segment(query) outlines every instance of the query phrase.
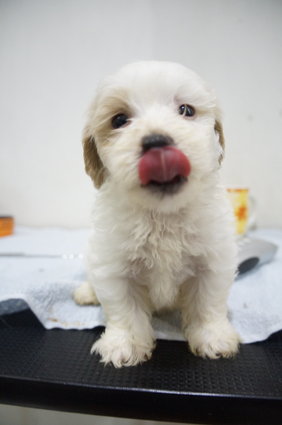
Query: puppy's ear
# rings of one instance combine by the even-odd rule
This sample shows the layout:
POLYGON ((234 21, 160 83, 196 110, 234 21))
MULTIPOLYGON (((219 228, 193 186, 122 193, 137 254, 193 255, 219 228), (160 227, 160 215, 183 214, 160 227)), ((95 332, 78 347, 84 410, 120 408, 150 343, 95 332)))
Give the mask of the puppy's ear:
POLYGON ((218 141, 221 147, 222 151, 219 157, 219 163, 220 165, 223 159, 225 147, 225 140, 222 125, 220 121, 216 119, 214 127, 215 133, 216 133, 218 137, 218 141))
POLYGON ((90 136, 86 128, 84 133, 83 140, 83 146, 84 156, 85 168, 86 172, 91 178, 96 188, 100 188, 104 182, 106 177, 106 171, 101 159, 98 153, 96 144, 93 136, 90 136))

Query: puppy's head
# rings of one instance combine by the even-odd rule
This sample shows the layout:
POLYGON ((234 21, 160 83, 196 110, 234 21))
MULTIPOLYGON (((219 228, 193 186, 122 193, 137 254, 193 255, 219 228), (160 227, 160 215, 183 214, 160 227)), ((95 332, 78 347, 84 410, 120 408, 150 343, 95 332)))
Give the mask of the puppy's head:
POLYGON ((216 172, 223 157, 224 149, 224 138, 218 110, 215 95, 195 73, 179 64, 164 62, 140 62, 127 65, 114 75, 107 78, 98 90, 97 95, 89 111, 89 118, 84 131, 83 145, 86 170, 97 188, 107 183, 126 194, 133 201, 146 207, 169 210, 183 206, 195 196, 216 172))

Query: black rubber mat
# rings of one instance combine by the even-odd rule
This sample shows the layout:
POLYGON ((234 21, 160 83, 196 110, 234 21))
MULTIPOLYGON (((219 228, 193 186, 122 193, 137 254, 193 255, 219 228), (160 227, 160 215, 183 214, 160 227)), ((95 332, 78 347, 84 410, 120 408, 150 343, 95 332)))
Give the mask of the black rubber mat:
POLYGON ((45 330, 29 310, 23 312, 0 317, 0 402, 12 404, 86 413, 169 421, 220 424, 258 424, 269 425, 282 424, 282 332, 275 334, 265 342, 241 346, 240 354, 235 359, 205 360, 192 356, 184 342, 158 341, 152 359, 140 366, 119 369, 101 364, 98 357, 89 355, 91 346, 101 333, 101 328, 88 331, 45 330))

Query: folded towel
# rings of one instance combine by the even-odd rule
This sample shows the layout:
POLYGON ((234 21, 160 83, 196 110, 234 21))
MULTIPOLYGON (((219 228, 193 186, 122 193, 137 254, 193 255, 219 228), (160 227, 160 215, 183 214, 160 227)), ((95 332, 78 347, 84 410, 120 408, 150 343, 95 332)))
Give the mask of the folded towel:
MULTIPOLYGON (((72 329, 87 329, 106 324, 101 307, 93 306, 78 306, 72 299, 73 290, 85 279, 85 265, 81 255, 85 250, 90 229, 69 230, 58 228, 33 229, 24 227, 17 227, 14 235, 0 238, 0 314, 17 311, 28 306, 47 329, 55 328, 72 329), (8 253, 18 256, 2 256, 8 253)), ((236 280, 231 290, 229 298, 229 308, 231 321, 245 343, 260 341, 282 328, 282 252, 280 248, 273 261, 255 269, 236 280)), ((184 340, 181 332, 179 313, 173 313, 153 316, 153 324, 156 336, 161 339, 184 340)), ((253 236, 273 242, 282 248, 282 230, 264 229, 253 233, 253 236)))

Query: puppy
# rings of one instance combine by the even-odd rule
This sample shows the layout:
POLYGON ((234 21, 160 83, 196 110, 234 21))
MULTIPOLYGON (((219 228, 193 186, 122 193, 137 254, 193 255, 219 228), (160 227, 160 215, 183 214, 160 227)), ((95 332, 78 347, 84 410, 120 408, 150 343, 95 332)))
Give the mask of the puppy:
POLYGON ((219 170, 224 151, 224 138, 215 94, 195 73, 180 64, 150 61, 130 64, 106 79, 99 89, 95 100, 90 109, 83 140, 85 166, 98 191, 93 213, 93 232, 89 242, 88 265, 88 282, 75 291, 75 299, 79 304, 101 303, 107 320, 106 330, 92 348, 92 352, 98 353, 104 363, 111 363, 116 367, 136 365, 150 358, 156 341, 150 320, 153 312, 165 309, 179 309, 181 313, 183 332, 193 353, 205 358, 231 357, 237 352, 239 337, 227 319, 227 296, 236 271, 236 246, 233 236, 231 214, 224 188, 220 186, 219 170))

